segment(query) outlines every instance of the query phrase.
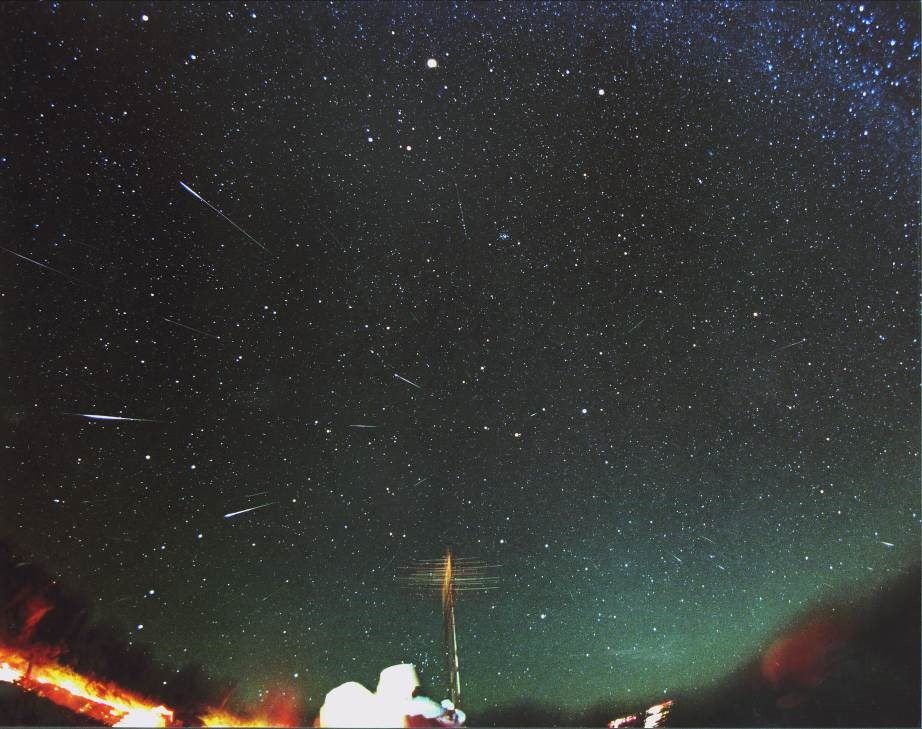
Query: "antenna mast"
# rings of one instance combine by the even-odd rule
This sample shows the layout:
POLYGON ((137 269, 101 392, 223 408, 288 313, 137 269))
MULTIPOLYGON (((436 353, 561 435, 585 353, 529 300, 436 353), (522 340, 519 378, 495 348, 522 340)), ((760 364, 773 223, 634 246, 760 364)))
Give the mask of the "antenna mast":
POLYGON ((460 708, 461 698, 460 667, 455 608, 458 593, 468 591, 484 591, 498 589, 499 578, 485 575, 487 568, 495 567, 470 558, 455 558, 449 549, 443 558, 435 560, 423 560, 406 569, 400 579, 403 584, 409 587, 428 591, 439 590, 442 604, 444 648, 451 700, 456 708, 460 708))
POLYGON ((444 640, 446 664, 449 676, 451 701, 455 706, 459 706, 461 696, 460 673, 455 615, 456 586, 450 549, 446 554, 442 588, 441 592, 443 612, 444 640))

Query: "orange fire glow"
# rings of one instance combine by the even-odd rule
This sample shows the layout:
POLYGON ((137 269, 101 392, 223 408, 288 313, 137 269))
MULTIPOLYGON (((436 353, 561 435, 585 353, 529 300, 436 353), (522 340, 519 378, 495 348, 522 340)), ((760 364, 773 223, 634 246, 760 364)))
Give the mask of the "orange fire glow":
MULTIPOLYGON (((167 727, 180 726, 174 720, 174 712, 156 701, 147 699, 114 683, 85 676, 61 664, 38 649, 29 654, 0 644, 0 681, 11 683, 45 698, 61 706, 107 726, 154 727, 167 727)), ((198 718, 202 726, 244 727, 255 726, 294 726, 298 722, 287 717, 284 723, 272 712, 273 716, 258 716, 243 718, 222 709, 207 710, 198 718)))
POLYGON ((827 674, 835 649, 842 644, 848 636, 848 627, 843 621, 818 615, 800 627, 776 640, 763 656, 761 666, 763 675, 774 687, 789 686, 812 688, 820 684, 827 674))
POLYGON ((0 680, 8 681, 50 700, 57 704, 107 725, 166 727, 172 722, 173 712, 166 708, 107 682, 87 678, 55 661, 35 656, 31 657, 0 645, 0 680))

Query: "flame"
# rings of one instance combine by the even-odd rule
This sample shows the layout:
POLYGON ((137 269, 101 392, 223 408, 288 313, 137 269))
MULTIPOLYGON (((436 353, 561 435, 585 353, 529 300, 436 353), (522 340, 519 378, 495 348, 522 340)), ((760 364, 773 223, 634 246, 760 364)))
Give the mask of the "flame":
POLYGON ((121 719, 111 726, 119 727, 159 727, 166 726, 168 722, 172 720, 172 713, 163 706, 160 706, 153 709, 148 709, 140 708, 131 710, 121 719))
POLYGON ((643 727, 659 727, 664 726, 665 722, 668 717, 673 705, 673 700, 667 700, 651 707, 646 710, 646 715, 643 727))
POLYGON ((25 615, 21 630, 21 635, 22 639, 28 639, 35 630, 38 624, 45 616, 49 612, 53 609, 53 605, 41 595, 27 595, 26 602, 24 609, 25 615))
POLYGON ((642 714, 635 714, 622 717, 613 720, 608 723, 608 729, 618 729, 622 727, 639 727, 652 728, 664 726, 674 702, 671 700, 666 700, 649 708, 642 714))
POLYGON ((109 682, 97 681, 82 675, 50 659, 43 659, 35 655, 29 656, 0 645, 0 680, 16 684, 29 691, 39 694, 57 704, 107 725, 165 727, 173 720, 173 712, 132 692, 120 688, 109 682))
POLYGON ((225 710, 219 709, 214 709, 206 712, 198 717, 203 727, 240 727, 281 726, 296 726, 298 722, 281 724, 267 716, 255 716, 245 719, 225 710))
POLYGON ((23 676, 22 672, 14 668, 4 661, 3 663, 0 663, 0 681, 12 683, 16 682, 23 676))
MULTIPOLYGON (((134 692, 119 687, 116 683, 85 676, 47 656, 48 650, 37 646, 29 654, 0 644, 0 681, 14 684, 26 690, 37 694, 59 705, 107 726, 134 727, 164 727, 179 726, 174 721, 174 711, 153 700, 149 700, 134 692)), ((208 709, 197 718, 204 727, 297 726, 297 718, 286 716, 280 721, 276 711, 263 716, 243 718, 223 709, 208 709)))

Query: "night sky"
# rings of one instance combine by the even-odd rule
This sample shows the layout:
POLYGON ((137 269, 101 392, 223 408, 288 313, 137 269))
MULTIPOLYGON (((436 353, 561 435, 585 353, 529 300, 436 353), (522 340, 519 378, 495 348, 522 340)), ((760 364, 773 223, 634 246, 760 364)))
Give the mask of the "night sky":
POLYGON ((399 568, 453 551, 491 565, 500 590, 462 596, 457 609, 465 708, 470 716, 537 698, 561 709, 674 695, 719 681, 816 600, 865 595, 917 561, 920 547, 919 441, 919 5, 915 3, 526 4, 400 3, 221 4, 0 4, 3 124, 0 136, 1 537, 96 601, 100 616, 118 622, 171 666, 198 659, 250 701, 281 685, 316 709, 326 692, 347 679, 373 685, 385 665, 414 661, 434 698, 444 698, 439 601, 399 585, 399 568))

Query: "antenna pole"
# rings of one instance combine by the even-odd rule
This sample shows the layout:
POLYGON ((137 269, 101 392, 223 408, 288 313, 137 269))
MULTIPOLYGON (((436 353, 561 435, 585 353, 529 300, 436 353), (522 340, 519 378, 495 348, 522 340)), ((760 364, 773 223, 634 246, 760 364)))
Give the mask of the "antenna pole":
POLYGON ((445 641, 446 661, 448 672, 451 701, 456 707, 460 706, 461 693, 459 655, 455 615, 455 599, 456 595, 452 560, 450 550, 446 555, 444 579, 442 592, 443 602, 443 618, 445 641))
POLYGON ((460 709, 461 697, 460 666, 455 607, 459 592, 481 592, 499 589, 499 577, 486 575, 486 570, 499 565, 488 565, 473 558, 455 558, 449 548, 443 558, 417 561, 414 565, 402 568, 403 574, 398 579, 404 586, 415 589, 440 592, 442 601, 444 654, 451 702, 460 709))

